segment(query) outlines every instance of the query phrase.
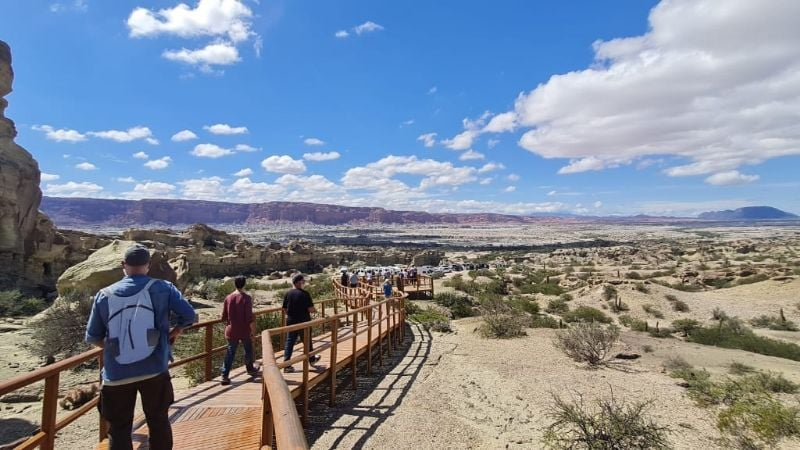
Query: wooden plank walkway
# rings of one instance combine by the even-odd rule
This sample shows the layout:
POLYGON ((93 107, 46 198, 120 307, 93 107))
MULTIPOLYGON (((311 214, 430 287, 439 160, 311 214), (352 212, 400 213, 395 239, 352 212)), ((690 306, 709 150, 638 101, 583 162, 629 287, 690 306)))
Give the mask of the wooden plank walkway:
MULTIPOLYGON (((177 393, 175 403, 170 407, 169 414, 173 429, 174 448, 191 450, 256 449, 260 448, 260 437, 262 422, 262 385, 259 379, 252 379, 241 366, 231 372, 231 384, 223 387, 217 379, 200 384, 188 390, 177 393)), ((358 323, 356 341, 356 357, 364 355, 371 349, 381 348, 378 343, 383 339, 383 349, 389 348, 390 317, 385 315, 380 322, 373 321, 371 346, 368 337, 366 320, 358 323)), ((353 326, 342 326, 337 330, 339 343, 337 350, 335 372, 353 364, 353 348, 351 340, 341 341, 353 333, 353 326)), ((315 365, 322 370, 310 371, 308 375, 308 385, 309 389, 328 379, 332 372, 331 349, 327 348, 320 354, 320 361, 315 365)), ((133 436, 134 449, 148 449, 147 437, 149 432, 142 416, 135 420, 133 436)), ((294 399, 303 395, 303 370, 282 374, 294 399)), ((331 333, 327 332, 311 339, 315 348, 321 348, 331 344, 331 333)), ((302 341, 295 346, 295 355, 302 353, 302 341)), ((274 353, 277 362, 283 361, 283 351, 274 353)), ((96 446, 96 449, 107 449, 107 439, 96 446)), ((294 365, 300 367, 302 362, 294 365)))

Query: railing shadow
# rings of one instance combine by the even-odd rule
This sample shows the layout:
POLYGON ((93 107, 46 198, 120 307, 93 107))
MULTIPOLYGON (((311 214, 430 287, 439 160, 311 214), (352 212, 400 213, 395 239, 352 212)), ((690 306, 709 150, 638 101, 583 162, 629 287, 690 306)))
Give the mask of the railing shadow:
POLYGON ((6 419, 0 419, 0 450, 12 449, 16 447, 35 433, 39 428, 38 424, 32 422, 21 418, 10 418, 6 419))
POLYGON ((350 386, 351 369, 340 370, 337 377, 337 384, 343 387, 337 391, 335 407, 329 406, 329 389, 316 389, 311 391, 308 425, 306 430, 309 444, 320 446, 318 441, 323 434, 336 433, 336 437, 328 443, 328 439, 321 448, 339 448, 344 445, 343 440, 349 436, 360 435, 355 443, 349 442, 345 445, 351 448, 361 448, 382 424, 391 416, 404 399, 431 353, 431 334, 417 324, 406 322, 405 340, 392 353, 391 357, 384 356, 384 366, 379 365, 375 357, 371 375, 367 373, 367 365, 366 358, 362 358, 358 366, 357 389, 353 390, 350 386), (366 400, 379 391, 383 391, 378 398, 366 400), (367 400, 369 405, 361 406, 367 400), (347 420, 347 424, 337 423, 347 420))

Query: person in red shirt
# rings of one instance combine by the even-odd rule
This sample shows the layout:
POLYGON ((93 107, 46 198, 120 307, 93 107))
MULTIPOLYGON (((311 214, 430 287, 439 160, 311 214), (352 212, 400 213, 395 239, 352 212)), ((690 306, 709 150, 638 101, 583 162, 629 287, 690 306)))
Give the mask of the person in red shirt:
POLYGON ((259 370, 253 365, 254 361, 251 336, 255 333, 255 320, 253 312, 252 299, 244 290, 246 282, 245 277, 240 275, 234 278, 234 283, 236 290, 225 298, 222 313, 222 321, 226 323, 225 335, 228 345, 227 352, 221 370, 222 379, 221 385, 230 385, 229 374, 240 341, 244 347, 244 356, 247 372, 251 376, 258 376, 259 370))

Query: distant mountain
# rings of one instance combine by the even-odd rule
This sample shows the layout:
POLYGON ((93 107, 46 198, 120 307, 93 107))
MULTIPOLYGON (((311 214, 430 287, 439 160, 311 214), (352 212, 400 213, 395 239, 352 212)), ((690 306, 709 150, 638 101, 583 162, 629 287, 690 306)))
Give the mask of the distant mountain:
POLYGON ((453 224, 514 224, 574 221, 566 218, 548 217, 532 217, 487 213, 451 214, 410 211, 396 211, 373 207, 358 207, 294 202, 238 203, 185 200, 153 199, 137 200, 43 197, 40 208, 60 227, 102 226, 123 227, 158 224, 175 225, 196 223, 246 225, 299 222, 326 225, 359 224, 426 224, 430 223, 453 224))
POLYGON ((787 220, 800 219, 797 215, 793 214, 768 206, 754 206, 752 207, 745 207, 734 210, 715 211, 702 213, 698 216, 698 219, 716 221, 742 221, 765 220, 787 220))

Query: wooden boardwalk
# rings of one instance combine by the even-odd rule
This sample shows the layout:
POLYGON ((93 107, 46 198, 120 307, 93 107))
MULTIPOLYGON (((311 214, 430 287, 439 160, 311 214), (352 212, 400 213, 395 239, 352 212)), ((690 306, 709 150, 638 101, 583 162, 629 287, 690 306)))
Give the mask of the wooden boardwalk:
MULTIPOLYGON (((223 387, 217 379, 203 383, 185 391, 176 394, 176 402, 171 406, 169 414, 173 429, 174 449, 257 449, 261 447, 263 397, 261 380, 251 378, 242 367, 231 371, 231 384, 223 387)), ((293 398, 302 403, 307 392, 304 388, 304 377, 308 377, 305 385, 310 389, 329 380, 335 396, 335 377, 331 379, 332 374, 347 367, 355 367, 352 346, 353 324, 337 328, 337 341, 348 341, 346 345, 339 345, 336 352, 336 364, 334 368, 331 359, 333 345, 332 332, 327 332, 312 338, 314 349, 324 349, 319 353, 320 361, 306 375, 302 369, 292 373, 283 373, 283 377, 293 398)), ((381 359, 385 351, 390 351, 394 332, 400 333, 400 321, 388 315, 373 322, 371 333, 365 320, 356 324, 356 358, 364 356, 371 362, 373 358, 381 359)), ((147 427, 141 416, 135 421, 133 437, 135 449, 147 449, 147 427)), ((273 353, 277 364, 283 363, 283 351, 273 353)), ((302 341, 296 345, 294 356, 302 352, 302 341)), ((107 449, 107 441, 102 441, 96 448, 107 449)))

